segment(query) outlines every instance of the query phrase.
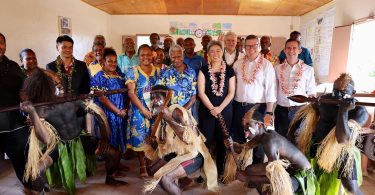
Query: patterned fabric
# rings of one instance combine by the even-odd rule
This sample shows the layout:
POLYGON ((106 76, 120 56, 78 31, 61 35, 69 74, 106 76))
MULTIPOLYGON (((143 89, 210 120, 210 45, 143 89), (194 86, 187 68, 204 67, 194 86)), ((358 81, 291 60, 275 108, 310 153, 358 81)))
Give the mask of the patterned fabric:
POLYGON ((127 74, 128 71, 133 67, 139 65, 139 59, 137 54, 135 54, 130 58, 125 54, 121 55, 119 55, 117 59, 119 69, 120 68, 122 72, 122 73, 127 74))
MULTIPOLYGON (((151 127, 152 121, 148 120, 140 111, 134 104, 130 103, 129 108, 128 116, 127 137, 127 147, 131 148, 135 151, 143 151, 143 148, 141 146, 144 140, 144 138, 150 134, 151 127)), ((154 66, 150 76, 143 72, 140 66, 136 66, 128 70, 126 77, 126 84, 131 83, 135 83, 136 86, 135 93, 144 107, 150 109, 150 96, 151 88, 155 85, 160 73, 160 70, 154 66)))
POLYGON ((83 61, 77 60, 73 57, 72 62, 72 64, 68 65, 64 65, 62 60, 59 55, 56 60, 47 64, 46 66, 46 70, 54 71, 61 80, 65 93, 68 94, 76 95, 83 94, 88 94, 90 91, 90 78, 88 70, 86 65, 83 61))
POLYGON ((96 60, 94 61, 93 62, 89 64, 88 69, 90 76, 90 78, 93 78, 98 72, 102 70, 102 65, 98 62, 96 60))
POLYGON ((266 55, 262 54, 262 56, 266 59, 271 62, 274 67, 278 64, 279 64, 279 60, 278 56, 273 54, 269 51, 266 55))
MULTIPOLYGON (((120 147, 121 151, 125 153, 126 139, 126 119, 121 117, 107 109, 103 104, 99 102, 98 98, 93 99, 97 105, 98 104, 104 111, 107 117, 110 128, 110 144, 116 148, 120 147)), ((121 72, 118 76, 107 75, 104 71, 99 71, 93 78, 90 83, 91 89, 108 90, 113 90, 118 89, 125 88, 125 83, 124 76, 121 72)), ((122 93, 107 95, 106 97, 119 109, 125 109, 126 94, 122 93)))
POLYGON ((174 91, 170 104, 177 104, 181 106, 183 106, 189 101, 192 96, 196 95, 196 83, 197 81, 194 70, 188 66, 186 66, 185 71, 184 69, 183 73, 179 73, 177 69, 172 65, 166 69, 163 70, 161 75, 156 84, 163 85, 174 91))

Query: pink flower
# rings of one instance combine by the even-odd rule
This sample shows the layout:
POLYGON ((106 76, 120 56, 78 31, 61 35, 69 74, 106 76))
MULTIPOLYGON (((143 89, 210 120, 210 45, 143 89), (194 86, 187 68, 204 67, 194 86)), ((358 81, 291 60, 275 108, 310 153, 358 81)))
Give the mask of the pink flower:
POLYGON ((210 65, 208 65, 208 70, 210 77, 210 79, 212 82, 211 86, 213 94, 215 94, 217 96, 223 96, 224 90, 225 78, 226 68, 225 63, 222 63, 221 69, 220 72, 220 82, 218 87, 217 82, 217 80, 215 74, 212 69, 212 66, 210 65))

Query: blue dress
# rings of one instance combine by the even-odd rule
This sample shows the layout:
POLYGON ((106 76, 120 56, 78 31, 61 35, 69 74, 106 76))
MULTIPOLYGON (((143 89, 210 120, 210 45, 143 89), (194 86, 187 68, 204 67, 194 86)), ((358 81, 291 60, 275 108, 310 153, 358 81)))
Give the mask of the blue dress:
MULTIPOLYGON (((152 122, 146 118, 134 104, 130 103, 129 108, 128 116, 127 137, 127 147, 131 148, 135 151, 143 151, 143 148, 141 146, 146 136, 148 136, 150 133, 152 122)), ((153 86, 155 85, 160 73, 159 68, 153 66, 152 72, 151 72, 150 76, 143 72, 140 66, 137 66, 130 68, 126 75, 126 84, 134 82, 136 86, 135 93, 144 107, 150 109, 150 93, 153 86)))
MULTIPOLYGON (((94 102, 101 107, 104 111, 107 117, 110 128, 110 136, 109 140, 111 145, 116 148, 120 148, 123 153, 126 148, 126 119, 125 119, 110 111, 100 102, 99 102, 98 98, 94 98, 94 102)), ((103 90, 114 90, 118 89, 125 88, 125 83, 124 74, 121 73, 117 76, 107 75, 102 69, 91 79, 90 85, 92 90, 96 89, 103 90)), ((119 93, 117 94, 107 95, 106 97, 119 109, 124 109, 127 95, 126 93, 119 93)))

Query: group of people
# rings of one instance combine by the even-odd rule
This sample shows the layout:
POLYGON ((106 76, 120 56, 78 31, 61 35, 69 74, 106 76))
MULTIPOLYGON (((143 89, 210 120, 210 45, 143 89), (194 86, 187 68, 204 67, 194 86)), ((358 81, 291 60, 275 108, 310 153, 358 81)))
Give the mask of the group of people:
POLYGON ((129 37, 123 40, 124 55, 118 55, 114 49, 106 47, 105 37, 99 35, 95 37, 92 48, 83 61, 75 59, 73 55, 74 40, 68 36, 59 36, 55 42, 59 56, 46 66, 46 70, 39 68, 35 52, 28 48, 20 52, 21 67, 5 56, 6 38, 0 33, 0 86, 2 90, 0 107, 4 108, 21 104, 21 110, 0 112, 0 130, 1 146, 10 158, 18 178, 27 188, 43 190, 46 176, 49 184, 64 186, 69 193, 74 193, 74 180, 76 176, 83 182, 86 178, 86 172, 94 172, 96 155, 105 159, 107 175, 106 185, 123 185, 127 182, 115 179, 128 169, 119 161, 128 148, 136 152, 140 165, 140 176, 144 178, 151 176, 152 180, 145 185, 145 192, 151 191, 159 184, 168 194, 181 194, 183 187, 192 182, 192 178, 201 169, 203 174, 196 181, 205 180, 209 190, 218 191, 218 182, 230 182, 236 179, 247 182, 261 193, 290 194, 326 194, 337 193, 340 179, 347 192, 360 194, 359 186, 360 176, 358 151, 355 147, 355 139, 369 115, 363 107, 355 106, 354 83, 349 75, 343 74, 335 81, 333 92, 318 99, 336 99, 338 104, 328 104, 316 102, 310 104, 294 102, 288 98, 294 95, 316 97, 316 86, 311 57, 307 49, 301 46, 299 32, 293 31, 278 57, 270 52, 270 37, 250 35, 245 38, 244 44, 240 45, 242 40, 233 32, 229 32, 215 40, 209 35, 202 36, 202 51, 195 52, 195 41, 191 38, 174 41, 172 37, 164 37, 164 48, 159 48, 160 37, 156 32, 150 35, 150 45, 144 44, 136 48, 134 40, 129 37), (81 129, 95 120, 91 135, 81 129), (331 151, 337 144, 337 156, 329 158, 331 165, 327 164, 331 151), (37 107, 32 104, 49 101, 48 105, 37 107), (94 114, 94 120, 85 113, 94 114), (91 102, 88 97, 95 97, 91 102), (235 166, 237 171, 230 171, 235 166))

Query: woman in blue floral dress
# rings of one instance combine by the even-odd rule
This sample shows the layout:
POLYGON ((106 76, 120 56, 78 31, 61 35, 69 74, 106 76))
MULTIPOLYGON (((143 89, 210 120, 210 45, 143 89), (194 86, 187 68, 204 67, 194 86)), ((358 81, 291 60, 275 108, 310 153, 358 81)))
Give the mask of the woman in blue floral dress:
MULTIPOLYGON (((110 143, 113 147, 118 148, 123 152, 125 152, 126 146, 126 121, 124 118, 126 115, 125 105, 126 99, 126 94, 121 93, 109 95, 101 96, 95 99, 95 103, 99 105, 104 111, 107 117, 110 128, 110 143)), ((103 54, 104 64, 103 69, 96 74, 91 80, 90 85, 92 90, 113 90, 118 89, 125 88, 125 82, 124 75, 121 71, 117 71, 117 56, 115 51, 110 48, 105 48, 103 54)))
POLYGON ((151 89, 155 84, 158 78, 160 70, 152 65, 152 50, 150 46, 146 45, 141 45, 138 50, 138 54, 140 62, 140 65, 136 66, 129 70, 126 74, 126 84, 129 90, 128 95, 130 99, 130 103, 128 116, 127 139, 127 147, 132 149, 137 152, 140 164, 140 177, 146 177, 147 175, 145 163, 145 158, 143 150, 141 146, 145 138, 150 134, 152 122, 152 114, 150 111, 150 96, 151 89))

